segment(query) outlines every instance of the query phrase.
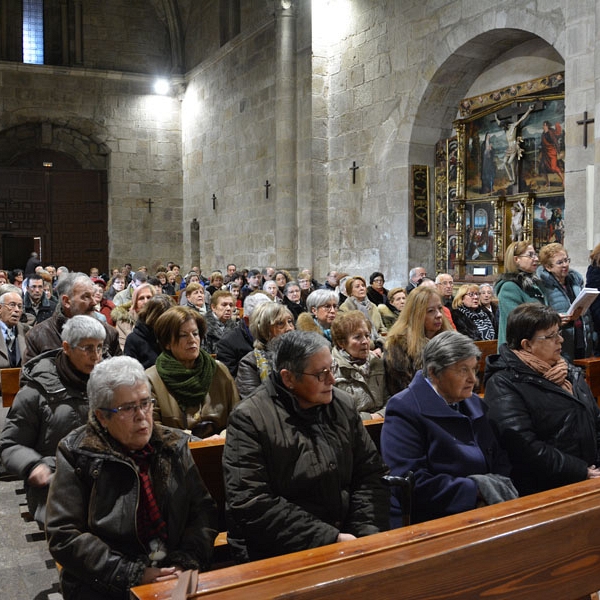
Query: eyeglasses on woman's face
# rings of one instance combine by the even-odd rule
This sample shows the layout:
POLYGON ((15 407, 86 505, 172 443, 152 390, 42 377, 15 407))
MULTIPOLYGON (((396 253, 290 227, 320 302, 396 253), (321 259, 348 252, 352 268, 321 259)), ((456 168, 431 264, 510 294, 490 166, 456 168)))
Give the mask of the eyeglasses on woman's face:
POLYGON ((124 404, 118 407, 112 408, 100 408, 101 411, 118 415, 122 419, 133 419, 138 410, 146 416, 154 405, 155 401, 153 398, 142 399, 139 403, 132 402, 124 404))
POLYGON ((516 256, 519 257, 526 257, 532 259, 539 257, 537 256, 539 255, 535 252, 529 252, 516 256))
POLYGON ((554 266, 560 266, 558 267, 569 265, 571 262, 570 256, 566 258, 559 260, 557 260, 554 264, 554 266))
POLYGON ((480 294, 479 292, 475 292, 471 291, 473 292, 467 292, 465 295, 472 298, 477 298, 481 295, 480 294))
POLYGON ((552 334, 535 336, 534 339, 539 340, 543 340, 562 341, 563 339, 560 330, 558 330, 552 334))
POLYGON ((313 373, 303 372, 300 374, 315 377, 318 381, 322 383, 326 381, 329 376, 334 377, 333 372, 336 369, 337 365, 336 361, 332 361, 331 368, 322 370, 317 373, 313 373))

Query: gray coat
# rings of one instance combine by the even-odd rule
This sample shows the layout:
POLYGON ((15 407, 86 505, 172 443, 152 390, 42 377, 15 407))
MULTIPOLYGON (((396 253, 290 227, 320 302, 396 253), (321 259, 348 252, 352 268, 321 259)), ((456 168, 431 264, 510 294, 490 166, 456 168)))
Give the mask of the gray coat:
MULTIPOLYGON (((86 422, 88 414, 88 401, 84 389, 74 381, 62 381, 59 377, 56 366, 56 356, 62 354, 62 350, 51 350, 29 361, 22 369, 22 388, 18 393, 8 414, 0 438, 0 450, 2 461, 8 471, 20 477, 26 481, 34 467, 42 463, 46 464, 53 473, 55 469, 55 454, 59 441, 72 430, 86 422)), ((25 485, 29 509, 39 522, 43 522, 47 488, 33 488, 25 485)))
MULTIPOLYGON (((540 277, 546 299, 546 303, 560 313, 566 313, 571 303, 568 295, 564 288, 552 274, 540 266, 536 273, 540 277)), ((561 327, 561 334, 563 338, 562 351, 564 358, 571 362, 576 358, 575 353, 575 334, 574 323, 570 321, 568 325, 561 327)), ((591 356, 593 352, 593 323, 590 310, 582 318, 584 350, 585 357, 591 356)), ((576 297, 584 286, 583 278, 577 271, 569 270, 566 280, 566 284, 571 287, 576 297)))

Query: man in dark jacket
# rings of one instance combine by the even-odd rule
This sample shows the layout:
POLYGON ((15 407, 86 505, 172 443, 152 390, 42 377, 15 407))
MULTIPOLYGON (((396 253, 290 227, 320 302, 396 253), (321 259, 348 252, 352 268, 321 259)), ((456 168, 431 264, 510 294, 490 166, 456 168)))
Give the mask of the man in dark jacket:
POLYGON ((45 510, 48 487, 55 469, 55 455, 58 442, 72 430, 87 421, 88 405, 86 393, 87 380, 94 367, 101 359, 100 349, 105 338, 105 330, 101 323, 93 317, 79 316, 69 320, 63 331, 62 348, 49 351, 35 358, 23 367, 21 381, 25 384, 17 395, 6 419, 0 438, 0 450, 2 462, 8 471, 22 478, 25 482, 29 511, 40 525, 44 526, 45 510))
POLYGON ((28 325, 32 326, 41 322, 51 317, 56 307, 57 303, 54 299, 48 299, 44 293, 43 284, 43 278, 37 274, 33 274, 28 277, 27 291, 24 296, 23 301, 24 313, 26 317, 28 325))
POLYGON ((249 295, 244 302, 244 316, 235 328, 225 333, 216 346, 217 359, 226 365, 233 377, 237 376, 238 365, 242 358, 251 351, 253 350, 254 339, 248 327, 250 317, 256 307, 261 303, 272 301, 265 293, 257 291, 249 295))
MULTIPOLYGON (((67 273, 60 277, 56 289, 60 304, 50 318, 32 328, 26 337, 26 351, 23 360, 23 364, 33 357, 47 351, 61 347, 62 341, 61 335, 63 327, 70 318, 77 315, 86 315, 94 317, 95 309, 94 286, 89 276, 83 273, 67 273)), ((106 331, 103 353, 104 358, 123 354, 119 345, 118 332, 112 327, 103 323, 106 331)))

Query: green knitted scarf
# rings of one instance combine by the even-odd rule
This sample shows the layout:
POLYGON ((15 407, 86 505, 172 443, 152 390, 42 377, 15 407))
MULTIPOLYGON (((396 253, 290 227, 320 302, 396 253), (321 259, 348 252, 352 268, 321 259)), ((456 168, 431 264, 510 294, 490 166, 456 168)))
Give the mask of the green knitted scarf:
POLYGON ((184 412, 189 407, 198 407, 203 404, 217 367, 216 361, 205 350, 201 349, 193 368, 188 369, 168 352, 163 352, 156 358, 156 370, 167 388, 184 412))

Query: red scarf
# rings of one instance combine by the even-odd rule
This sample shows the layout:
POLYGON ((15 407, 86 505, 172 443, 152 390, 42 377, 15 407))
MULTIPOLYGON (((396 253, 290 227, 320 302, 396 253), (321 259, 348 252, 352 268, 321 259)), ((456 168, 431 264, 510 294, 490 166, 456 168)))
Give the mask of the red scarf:
POLYGON ((167 538, 167 525, 162 516, 154 493, 151 479, 148 472, 150 463, 150 458, 155 452, 151 445, 149 443, 141 450, 130 453, 132 458, 138 467, 139 471, 140 485, 140 499, 137 512, 137 526, 139 539, 148 549, 150 540, 160 539, 166 542, 167 538))

